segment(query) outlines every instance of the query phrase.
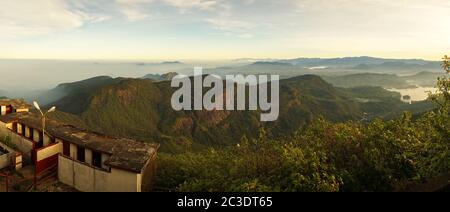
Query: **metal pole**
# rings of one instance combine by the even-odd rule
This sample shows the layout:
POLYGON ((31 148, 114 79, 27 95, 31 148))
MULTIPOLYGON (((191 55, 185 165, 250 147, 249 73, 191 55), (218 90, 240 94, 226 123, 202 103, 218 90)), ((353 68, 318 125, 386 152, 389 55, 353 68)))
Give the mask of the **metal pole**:
POLYGON ((44 144, 45 136, 45 115, 47 114, 43 114, 42 119, 43 120, 42 122, 42 126, 43 130, 42 128, 43 135, 42 133, 43 144, 44 144))

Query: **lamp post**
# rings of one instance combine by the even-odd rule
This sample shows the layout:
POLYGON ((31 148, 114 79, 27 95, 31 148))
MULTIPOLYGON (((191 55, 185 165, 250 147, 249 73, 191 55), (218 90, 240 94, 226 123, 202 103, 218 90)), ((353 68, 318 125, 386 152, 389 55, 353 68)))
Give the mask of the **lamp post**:
MULTIPOLYGON (((45 122, 46 116, 47 114, 55 111, 56 109, 56 107, 55 106, 51 107, 48 111, 44 113, 41 109, 39 105, 35 100, 33 103, 33 104, 36 109, 41 113, 42 127, 42 140, 44 143, 45 137, 45 122)), ((37 185, 37 171, 35 167, 34 178, 34 188, 36 191, 37 185)), ((35 165, 37 162, 37 158, 35 158, 35 165)), ((36 153, 35 149, 34 152, 36 153)))
POLYGON ((48 111, 44 113, 41 109, 39 105, 35 100, 33 103, 35 108, 41 113, 42 127, 42 138, 44 142, 45 134, 45 125, 46 115, 49 113, 56 111, 56 107, 55 106, 51 107, 48 111))

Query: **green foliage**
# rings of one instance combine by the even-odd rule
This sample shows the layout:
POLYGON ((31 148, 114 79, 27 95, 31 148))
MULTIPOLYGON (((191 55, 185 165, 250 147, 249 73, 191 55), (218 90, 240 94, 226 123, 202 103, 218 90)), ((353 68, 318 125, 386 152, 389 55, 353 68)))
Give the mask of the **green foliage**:
POLYGON ((444 56, 442 64, 442 68, 447 72, 446 76, 439 77, 438 80, 436 87, 439 89, 436 93, 430 93, 430 99, 432 99, 439 107, 439 112, 444 113, 449 113, 450 105, 450 79, 448 76, 450 73, 450 59, 448 56, 444 56))
MULTIPOLYGON (((261 124, 258 112, 200 111, 172 111, 170 104, 171 89, 167 82, 156 83, 149 80, 126 79, 97 89, 85 97, 79 117, 60 114, 54 114, 60 119, 86 126, 90 129, 114 135, 129 137, 144 141, 156 141, 162 143, 157 176, 157 188, 177 191, 390 191, 398 189, 408 182, 422 182, 432 177, 450 173, 450 158, 449 79, 445 77, 439 79, 438 84, 439 91, 429 96, 439 105, 437 109, 413 118, 411 113, 406 113, 400 118, 388 121, 378 119, 365 123, 345 120, 359 120, 364 112, 368 112, 373 116, 392 116, 400 111, 411 108, 401 107, 399 98, 393 93, 385 91, 380 88, 364 87, 349 89, 338 89, 326 83, 318 76, 306 75, 281 81, 280 86, 280 118, 277 122, 261 124), (360 103, 355 98, 377 100, 360 103), (321 115, 327 119, 317 119, 321 115)), ((424 108, 432 109, 427 101, 413 107, 422 113, 424 108)), ((449 73, 449 61, 445 56, 443 68, 449 73)))
POLYGON ((264 133, 257 139, 243 139, 239 145, 222 149, 210 149, 206 151, 173 155, 169 154, 161 154, 159 158, 159 167, 156 186, 178 191, 392 191, 405 182, 415 181, 420 182, 430 177, 450 172, 449 117, 430 112, 418 120, 412 121, 410 113, 405 113, 403 118, 392 121, 377 120, 367 125, 351 122, 337 124, 320 119, 290 138, 279 140, 269 139, 264 133))
POLYGON ((158 182, 159 187, 174 189, 181 191, 274 191, 337 191, 340 180, 330 174, 333 168, 323 163, 326 159, 324 155, 318 154, 309 149, 292 148, 287 142, 286 146, 280 145, 274 141, 268 140, 264 137, 261 138, 249 140, 243 137, 239 146, 230 147, 220 150, 211 149, 206 151, 195 153, 187 153, 175 155, 161 154, 159 159, 158 182))
MULTIPOLYGON (((426 113, 413 121, 411 113, 405 112, 402 118, 388 121, 377 119, 366 125, 357 122, 333 123, 319 118, 310 125, 302 128, 294 135, 287 138, 272 139, 261 129, 259 138, 250 140, 244 137, 238 146, 193 153, 176 154, 161 154, 159 158, 160 163, 157 178, 157 187, 178 191, 392 191, 403 188, 406 183, 415 182, 423 182, 430 178, 450 173, 450 117, 448 111, 448 103, 450 99, 448 95, 449 83, 448 78, 440 78, 438 84, 439 92, 430 96, 440 105, 439 110, 426 113)), ((443 68, 449 73, 449 59, 445 56, 443 68)))

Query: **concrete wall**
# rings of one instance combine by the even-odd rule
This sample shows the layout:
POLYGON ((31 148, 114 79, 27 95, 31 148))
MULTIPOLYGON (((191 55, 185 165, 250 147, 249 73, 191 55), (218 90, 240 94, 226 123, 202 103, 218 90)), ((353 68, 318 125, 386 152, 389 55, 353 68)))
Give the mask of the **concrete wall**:
POLYGON ((24 125, 23 125, 19 123, 17 125, 17 133, 21 135, 22 135, 22 134, 24 131, 24 125))
POLYGON ((1 147, 9 152, 6 154, 0 155, 0 169, 2 169, 11 166, 14 161, 13 160, 16 154, 14 150, 2 143, 0 143, 0 147, 1 147))
POLYGON ((70 159, 62 156, 59 156, 58 159, 58 177, 59 181, 63 183, 73 187, 74 185, 74 164, 73 160, 70 159))
POLYGON ((6 124, 6 123, 0 121, 0 136, 4 137, 5 135, 6 137, 7 131, 9 131, 8 128, 10 124, 6 124))
POLYGON ((15 159, 16 164, 15 167, 16 165, 15 169, 17 170, 20 170, 21 169, 23 165, 23 161, 22 154, 16 154, 15 159))
POLYGON ((16 109, 17 114, 18 113, 25 112, 29 112, 29 109, 16 109))
POLYGON ((25 137, 33 139, 31 137, 31 135, 32 129, 30 127, 26 126, 25 127, 25 137))
POLYGON ((102 168, 106 170, 108 170, 111 168, 104 163, 109 159, 110 155, 103 153, 102 152, 101 165, 102 163, 102 168))
POLYGON ((51 140, 49 136, 46 134, 44 136, 43 145, 44 147, 50 145, 51 144, 51 140))
POLYGON ((90 164, 88 165, 92 165, 92 151, 89 149, 85 149, 85 163, 90 164))
POLYGON ((11 166, 12 162, 11 158, 12 156, 11 152, 6 154, 0 155, 0 169, 1 169, 11 166))
POLYGON ((39 142, 40 138, 39 140, 41 132, 35 129, 33 129, 34 133, 33 131, 33 139, 32 140, 36 141, 34 142, 39 142))
POLYGON ((131 172, 114 168, 111 168, 111 172, 100 170, 86 164, 78 162, 66 157, 60 155, 58 165, 58 179, 63 183, 85 192, 141 192, 141 174, 131 172))
POLYGON ((70 157, 76 159, 77 159, 77 146, 73 144, 70 144, 70 157))
POLYGON ((6 115, 6 106, 0 106, 0 115, 6 115))
POLYGON ((9 136, 11 140, 11 143, 21 152, 27 154, 29 154, 33 148, 33 144, 32 141, 28 140, 22 136, 15 133, 5 128, 1 127, 0 128, 1 129, 2 129, 1 135, 4 136, 9 136))
POLYGON ((37 152, 37 161, 40 161, 52 156, 56 154, 57 154, 61 153, 62 155, 63 149, 63 144, 61 143, 57 143, 55 144, 45 148, 39 149, 37 152))

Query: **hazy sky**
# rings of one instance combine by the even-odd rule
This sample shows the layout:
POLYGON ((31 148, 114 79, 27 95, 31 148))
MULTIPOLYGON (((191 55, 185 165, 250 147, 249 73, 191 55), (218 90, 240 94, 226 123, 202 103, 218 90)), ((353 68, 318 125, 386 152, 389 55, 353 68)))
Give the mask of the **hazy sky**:
POLYGON ((92 59, 129 59, 133 60, 148 59, 222 59, 245 58, 279 58, 357 56, 365 55, 392 58, 421 58, 439 60, 443 54, 450 54, 450 1, 446 0, 0 0, 0 58, 92 59))

